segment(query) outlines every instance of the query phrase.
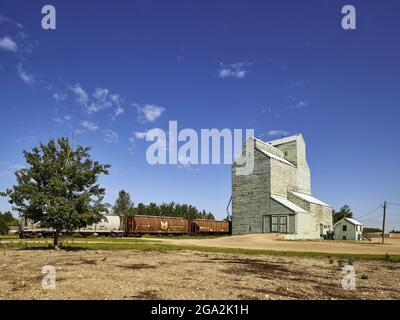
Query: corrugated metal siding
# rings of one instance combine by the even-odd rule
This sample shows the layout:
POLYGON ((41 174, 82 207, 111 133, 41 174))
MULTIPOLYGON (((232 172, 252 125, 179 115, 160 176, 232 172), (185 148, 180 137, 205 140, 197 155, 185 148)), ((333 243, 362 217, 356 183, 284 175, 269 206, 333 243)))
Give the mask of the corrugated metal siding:
POLYGON ((197 224, 199 233, 229 233, 230 229, 230 223, 227 221, 208 220, 202 219, 197 219, 192 222, 193 223, 197 224))
POLYGON ((149 216, 129 216, 127 221, 128 231, 132 233, 189 233, 189 221, 185 219, 181 218, 173 217, 149 216))

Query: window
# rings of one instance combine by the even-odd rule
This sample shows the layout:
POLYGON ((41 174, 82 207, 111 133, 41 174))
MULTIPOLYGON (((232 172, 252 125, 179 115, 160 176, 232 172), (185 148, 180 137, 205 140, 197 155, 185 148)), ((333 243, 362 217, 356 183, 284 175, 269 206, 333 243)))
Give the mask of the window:
MULTIPOLYGON (((342 227, 342 231, 345 232, 347 231, 347 225, 343 225, 342 227)), ((344 240, 345 240, 345 239, 344 238, 344 240)))
POLYGON ((346 236, 343 236, 342 238, 343 240, 347 240, 346 236))
POLYGON ((284 154, 285 157, 289 156, 288 155, 288 151, 285 151, 284 154))

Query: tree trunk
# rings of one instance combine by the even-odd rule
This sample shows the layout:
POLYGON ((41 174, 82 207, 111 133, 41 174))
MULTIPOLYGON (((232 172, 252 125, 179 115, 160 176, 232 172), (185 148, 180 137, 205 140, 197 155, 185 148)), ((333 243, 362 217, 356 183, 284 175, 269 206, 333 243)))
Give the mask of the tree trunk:
POLYGON ((59 241, 60 233, 59 231, 55 231, 53 237, 53 242, 54 248, 55 250, 59 250, 59 241))
POLYGON ((122 218, 123 222, 123 234, 126 238, 127 234, 127 216, 125 212, 122 218))

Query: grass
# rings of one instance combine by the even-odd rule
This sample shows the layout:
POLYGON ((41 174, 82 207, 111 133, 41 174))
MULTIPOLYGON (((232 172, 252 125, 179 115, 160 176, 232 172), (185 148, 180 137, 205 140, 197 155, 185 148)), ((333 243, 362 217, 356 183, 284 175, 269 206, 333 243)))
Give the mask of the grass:
MULTIPOLYGON (((63 236, 60 241, 72 241, 72 242, 76 241, 83 242, 94 241, 121 242, 128 242, 147 241, 140 238, 131 237, 129 238, 121 238, 107 237, 103 236, 97 237, 92 236, 90 237, 79 237, 67 236, 63 236)), ((17 237, 13 237, 5 238, 0 237, 0 242, 1 244, 1 240, 20 240, 18 241, 12 241, 15 242, 21 242, 19 241, 28 242, 52 242, 52 238, 51 237, 43 238, 29 238, 21 239, 17 237)))
POLYGON ((3 240, 18 239, 18 235, 0 235, 0 240, 5 239, 3 240))
MULTIPOLYGON (((284 251, 262 250, 253 249, 233 248, 209 247, 182 245, 177 245, 167 244, 155 241, 148 241, 133 238, 127 243, 123 241, 116 241, 104 243, 97 243, 89 241, 82 241, 82 239, 77 239, 79 242, 63 239, 63 248, 67 250, 130 250, 153 251, 180 251, 185 250, 201 252, 256 255, 269 255, 295 257, 308 257, 339 258, 339 263, 348 259, 355 260, 381 260, 393 262, 400 262, 400 255, 359 254, 338 254, 318 252, 298 252, 284 251)), ((8 243, 0 243, 0 249, 44 249, 51 248, 52 240, 34 242, 22 240, 8 243)), ((95 238, 97 242, 100 238, 95 238)))

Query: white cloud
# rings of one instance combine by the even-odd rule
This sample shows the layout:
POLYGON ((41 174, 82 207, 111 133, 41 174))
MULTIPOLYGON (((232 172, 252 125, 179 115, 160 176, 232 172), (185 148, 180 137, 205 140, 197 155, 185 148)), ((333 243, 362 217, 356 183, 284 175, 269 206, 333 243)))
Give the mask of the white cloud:
POLYGON ((113 118, 114 121, 116 118, 117 117, 124 114, 125 112, 125 110, 121 107, 119 105, 115 111, 113 118))
POLYGON ((18 48, 17 44, 13 41, 11 37, 6 36, 2 38, 0 38, 0 49, 7 51, 17 52, 18 48))
POLYGON ((298 80, 294 81, 291 81, 290 85, 288 85, 292 88, 295 88, 300 87, 304 85, 304 81, 302 80, 298 80))
POLYGON ((128 149, 129 154, 133 155, 134 153, 135 148, 136 144, 136 140, 134 136, 132 136, 128 138, 129 143, 130 145, 128 149))
POLYGON ((63 93, 55 93, 54 92, 53 97, 56 101, 57 102, 63 101, 67 99, 68 95, 67 97, 67 94, 63 93))
POLYGON ((153 122, 155 121, 162 116, 162 113, 166 111, 166 109, 162 107, 154 105, 146 105, 142 107, 137 106, 138 114, 138 120, 143 123, 149 122, 153 122))
POLYGON ((110 130, 106 130, 103 132, 105 136, 104 137, 104 142, 109 143, 117 143, 119 142, 119 138, 118 134, 114 131, 109 129, 110 130))
POLYGON ((88 114, 96 113, 102 110, 111 108, 115 108, 114 114, 112 118, 113 120, 120 115, 124 114, 124 110, 121 106, 122 100, 118 94, 111 94, 109 89, 105 88, 96 88, 91 96, 89 96, 79 83, 78 83, 70 88, 72 92, 76 95, 77 101, 84 109, 88 114))
POLYGON ((17 66, 17 72, 20 77, 25 83, 29 85, 33 85, 35 82, 34 76, 30 74, 27 73, 23 68, 22 64, 20 62, 17 66))
POLYGON ((94 97, 98 100, 105 101, 109 93, 109 90, 107 89, 98 88, 94 90, 93 96, 94 97))
POLYGON ((76 95, 78 103, 86 108, 88 108, 88 103, 89 99, 87 94, 86 92, 79 83, 77 83, 72 87, 69 89, 76 95))
POLYGON ((224 79, 227 78, 241 79, 245 78, 245 77, 249 71, 247 69, 251 64, 252 63, 244 62, 238 62, 233 64, 225 65, 224 63, 220 63, 220 68, 218 72, 219 73, 219 77, 224 79))
POLYGON ((178 159, 178 167, 182 169, 184 169, 190 172, 197 172, 199 171, 199 167, 197 165, 193 165, 191 162, 191 158, 187 156, 179 156, 178 159))
POLYGON ((267 135, 270 136, 286 136, 290 133, 287 131, 283 131, 285 130, 276 129, 278 130, 271 130, 267 132, 267 135))
POLYGON ((59 124, 64 124, 68 126, 71 126, 70 120, 71 122, 72 117, 68 115, 65 115, 61 117, 57 117, 53 119, 53 121, 59 124))
POLYGON ((86 120, 81 123, 82 127, 83 127, 88 130, 91 131, 96 131, 98 128, 98 126, 94 123, 86 120))
POLYGON ((300 100, 302 101, 299 101, 296 103, 292 105, 291 104, 291 109, 303 108, 307 106, 308 106, 308 102, 304 101, 300 100))
POLYGON ((146 138, 147 132, 134 132, 134 135, 136 139, 142 140, 146 138))

